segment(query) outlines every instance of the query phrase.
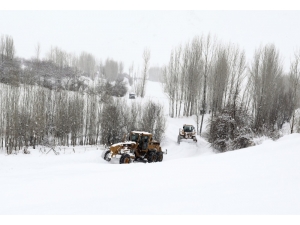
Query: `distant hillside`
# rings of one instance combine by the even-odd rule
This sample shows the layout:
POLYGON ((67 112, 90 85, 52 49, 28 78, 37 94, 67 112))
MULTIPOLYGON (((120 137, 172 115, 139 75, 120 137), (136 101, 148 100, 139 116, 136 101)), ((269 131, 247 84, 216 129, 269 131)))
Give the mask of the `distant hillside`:
POLYGON ((60 66, 49 60, 41 60, 31 59, 29 60, 21 58, 14 58, 13 60, 8 58, 3 55, 0 61, 0 83, 16 86, 23 84, 35 85, 47 88, 51 90, 61 90, 78 91, 100 93, 106 92, 105 93, 112 96, 124 96, 127 92, 127 86, 132 84, 132 78, 126 73, 119 74, 112 80, 108 80, 106 76, 102 73, 100 69, 94 73, 88 73, 81 70, 76 67, 68 66, 60 66), (128 82, 124 79, 127 78, 128 82))

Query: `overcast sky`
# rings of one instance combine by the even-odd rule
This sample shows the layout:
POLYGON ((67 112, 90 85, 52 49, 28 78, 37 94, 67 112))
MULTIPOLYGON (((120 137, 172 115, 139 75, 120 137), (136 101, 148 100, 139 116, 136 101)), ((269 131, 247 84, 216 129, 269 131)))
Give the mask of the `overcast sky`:
POLYGON ((40 42, 42 58, 50 50, 51 46, 56 46, 70 53, 79 54, 83 51, 91 53, 98 59, 103 61, 108 57, 118 61, 122 61, 125 65, 125 73, 133 61, 135 67, 142 66, 142 54, 145 47, 151 50, 150 66, 161 66, 167 63, 172 49, 180 44, 184 44, 195 36, 198 35, 211 33, 224 43, 230 42, 237 44, 246 51, 247 57, 251 61, 255 49, 264 44, 273 43, 280 51, 286 71, 295 50, 300 47, 300 11, 201 11, 166 11, 162 10, 156 11, 144 11, 140 10, 134 11, 80 11, 43 11, 39 10, 31 11, 0 11, 0 35, 12 35, 16 49, 16 56, 27 58, 34 57, 36 44, 40 42))

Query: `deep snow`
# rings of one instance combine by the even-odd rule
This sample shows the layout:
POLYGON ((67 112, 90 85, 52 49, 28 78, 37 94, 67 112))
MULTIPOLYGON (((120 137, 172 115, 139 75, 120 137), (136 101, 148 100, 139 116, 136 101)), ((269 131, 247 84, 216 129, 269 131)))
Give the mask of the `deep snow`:
MULTIPOLYGON (((209 144, 202 138, 198 136, 198 142, 184 141, 179 146, 176 142, 179 128, 185 123, 196 124, 193 117, 176 119, 168 118, 166 135, 162 145, 163 149, 169 150, 162 163, 133 163, 128 165, 108 163, 101 158, 103 146, 93 146, 75 147, 75 154, 71 148, 61 148, 59 156, 50 151, 47 155, 36 149, 30 149, 31 154, 5 155, 4 150, 0 150, 0 201, 0 214, 5 215, 39 214, 56 215, 92 215, 140 215, 258 215, 299 215, 300 209, 300 166, 299 162, 300 154, 300 134, 287 135, 276 141, 265 140, 259 145, 236 151, 219 154, 214 153, 209 144)), ((166 98, 162 92, 158 83, 148 81, 147 98, 158 99, 162 101, 166 98), (155 92, 155 96, 150 95, 155 92)))

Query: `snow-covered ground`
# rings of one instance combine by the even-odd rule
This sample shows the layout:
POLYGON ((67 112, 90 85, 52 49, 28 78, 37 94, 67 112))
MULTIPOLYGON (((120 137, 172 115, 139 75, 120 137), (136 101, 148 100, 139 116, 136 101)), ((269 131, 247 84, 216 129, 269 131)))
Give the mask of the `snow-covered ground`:
MULTIPOLYGON (((179 128, 185 123, 196 124, 193 117, 176 119, 168 118, 166 135, 162 145, 163 149, 167 149, 168 153, 160 163, 133 163, 128 165, 108 163, 101 158, 103 146, 97 146, 75 147, 75 154, 71 147, 58 150, 60 154, 56 155, 52 152, 46 153, 39 149, 30 149, 31 154, 5 155, 4 150, 0 151, 0 211, 2 215, 34 215, 38 214, 57 215, 113 215, 240 215, 300 215, 300 134, 287 135, 276 141, 266 139, 259 145, 245 149, 219 154, 214 153, 207 142, 202 138, 198 136, 198 142, 183 141, 179 146, 176 141, 179 128)), ((152 98, 164 99, 159 83, 149 82, 147 88, 147 97, 151 97, 151 91, 156 94, 152 98)))

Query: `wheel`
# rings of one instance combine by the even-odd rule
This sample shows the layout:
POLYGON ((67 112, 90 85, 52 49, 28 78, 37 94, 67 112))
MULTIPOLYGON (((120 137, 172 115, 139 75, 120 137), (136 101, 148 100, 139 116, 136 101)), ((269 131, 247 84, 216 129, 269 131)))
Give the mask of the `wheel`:
POLYGON ((125 153, 123 154, 122 155, 120 159, 120 164, 129 164, 131 161, 130 155, 129 155, 125 153))
POLYGON ((153 151, 152 151, 148 153, 147 158, 147 159, 149 163, 156 162, 157 160, 157 154, 153 151))
POLYGON ((112 159, 108 157, 108 155, 110 152, 110 150, 107 150, 104 155, 104 160, 105 160, 109 162, 109 161, 112 159))
POLYGON ((163 161, 163 153, 162 152, 158 152, 157 155, 157 162, 159 162, 163 161))

